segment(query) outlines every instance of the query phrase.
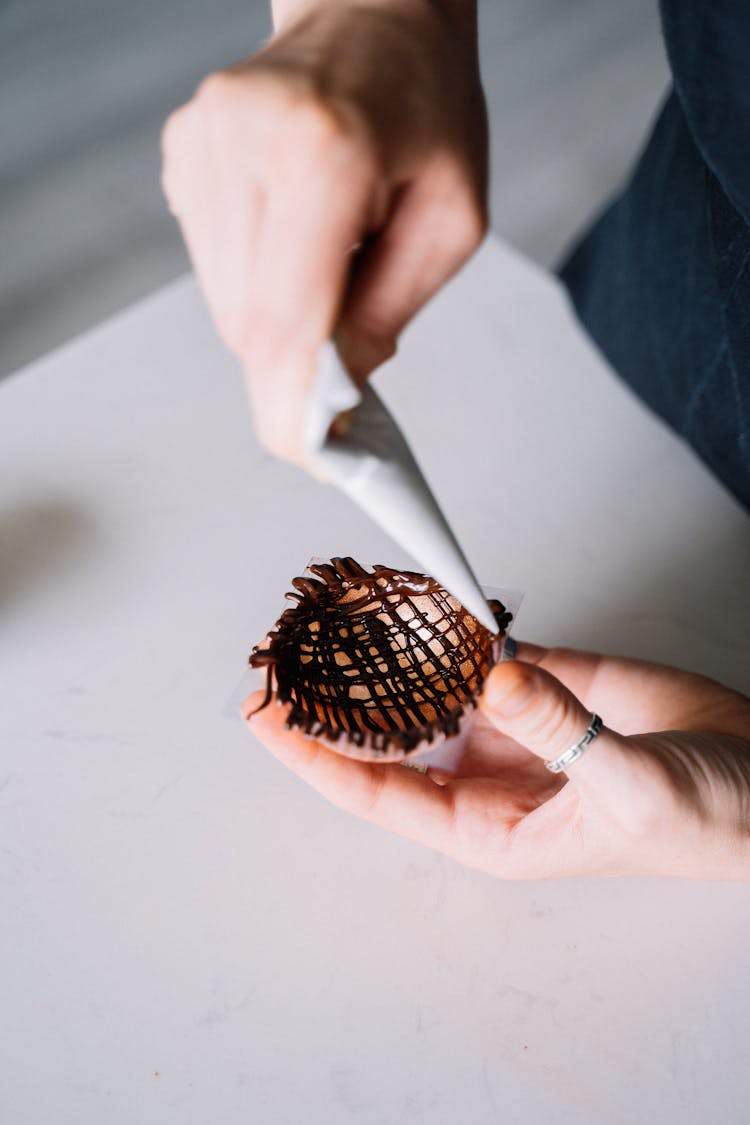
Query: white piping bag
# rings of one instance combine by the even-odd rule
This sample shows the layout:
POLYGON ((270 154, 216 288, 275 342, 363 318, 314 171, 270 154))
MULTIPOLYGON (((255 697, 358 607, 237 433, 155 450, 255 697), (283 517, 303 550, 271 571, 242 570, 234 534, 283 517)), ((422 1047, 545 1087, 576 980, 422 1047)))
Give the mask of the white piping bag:
POLYGON ((471 567, 393 417, 369 382, 360 390, 355 386, 331 343, 325 343, 309 397, 305 425, 305 447, 312 469, 320 478, 339 487, 449 591, 494 635, 498 628, 471 567), (345 432, 340 436, 331 436, 331 425, 342 412, 347 414, 345 432))

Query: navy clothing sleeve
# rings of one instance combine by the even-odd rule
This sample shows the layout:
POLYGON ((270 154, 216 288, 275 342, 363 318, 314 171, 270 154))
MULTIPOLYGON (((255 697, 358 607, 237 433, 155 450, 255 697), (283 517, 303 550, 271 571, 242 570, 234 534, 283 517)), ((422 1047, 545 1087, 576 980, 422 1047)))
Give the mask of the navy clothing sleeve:
POLYGON ((662 21, 674 84, 628 185, 589 231, 560 272, 582 322, 616 370, 650 406, 681 434, 742 503, 750 509, 750 1, 734 0, 662 0, 662 21))
POLYGON ((746 223, 750 225, 750 3, 746 0, 662 0, 661 11, 665 40, 676 93, 696 144, 707 166, 720 183, 728 199, 746 223))

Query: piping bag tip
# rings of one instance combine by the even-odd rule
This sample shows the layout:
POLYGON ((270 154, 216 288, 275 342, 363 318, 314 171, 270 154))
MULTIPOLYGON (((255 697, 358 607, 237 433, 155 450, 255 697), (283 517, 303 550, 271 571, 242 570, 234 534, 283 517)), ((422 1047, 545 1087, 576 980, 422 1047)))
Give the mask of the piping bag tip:
POLYGON ((499 631, 496 621, 465 555, 391 413, 368 382, 360 391, 354 384, 340 360, 333 344, 329 342, 322 349, 319 367, 310 391, 305 424, 306 455, 316 476, 339 487, 418 562, 426 572, 450 591, 478 621, 494 634, 499 631))

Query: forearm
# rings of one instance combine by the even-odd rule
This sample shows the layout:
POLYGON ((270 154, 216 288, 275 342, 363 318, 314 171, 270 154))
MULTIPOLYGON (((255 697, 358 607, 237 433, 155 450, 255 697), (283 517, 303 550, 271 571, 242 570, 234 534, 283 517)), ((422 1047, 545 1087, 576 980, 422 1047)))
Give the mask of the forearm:
POLYGON ((408 10, 426 6, 438 9, 453 23, 460 32, 475 37, 477 30, 477 0, 271 0, 271 5, 274 27, 278 32, 309 12, 323 8, 362 6, 372 9, 380 7, 398 10, 400 8, 408 10))

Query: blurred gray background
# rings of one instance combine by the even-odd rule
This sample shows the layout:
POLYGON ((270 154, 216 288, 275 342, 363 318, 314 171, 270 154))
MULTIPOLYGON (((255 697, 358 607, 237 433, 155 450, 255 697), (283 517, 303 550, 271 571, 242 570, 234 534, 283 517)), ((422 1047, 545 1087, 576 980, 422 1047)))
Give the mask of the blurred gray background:
MULTIPOLYGON (((251 52, 270 32, 267 0, 0 0, 0 375, 14 369, 183 272, 189 266, 174 222, 166 211, 159 188, 159 134, 162 121, 208 71, 251 52)), ((492 216, 494 229, 543 264, 551 264, 628 171, 668 81, 654 0, 480 0, 483 72, 490 110, 493 149, 492 216)))

